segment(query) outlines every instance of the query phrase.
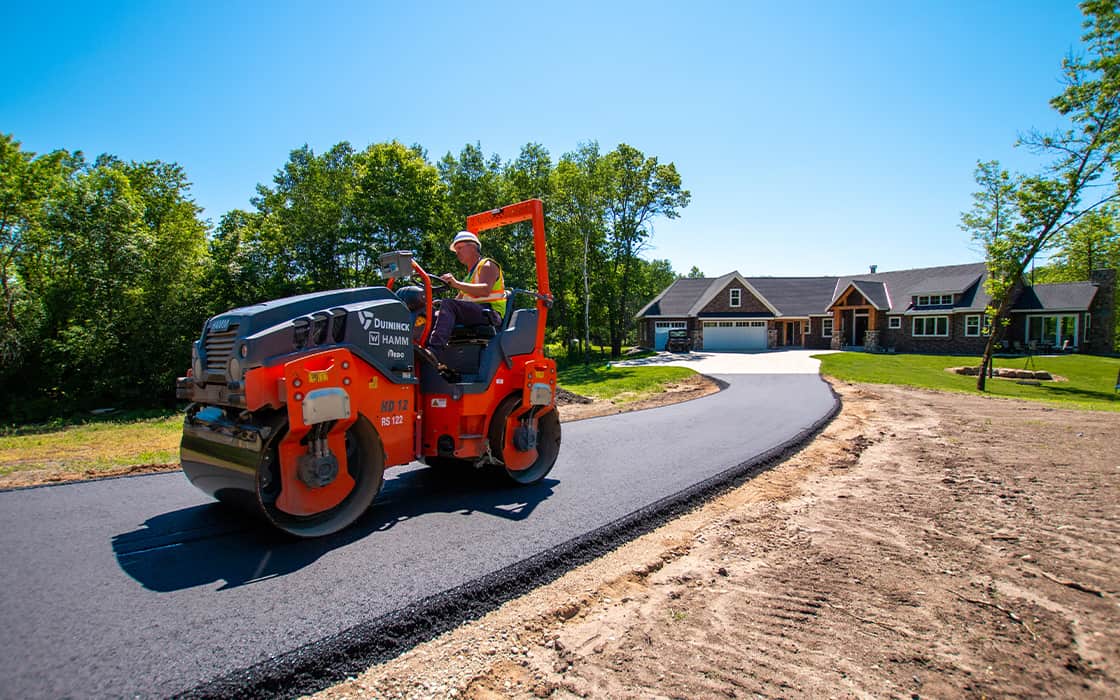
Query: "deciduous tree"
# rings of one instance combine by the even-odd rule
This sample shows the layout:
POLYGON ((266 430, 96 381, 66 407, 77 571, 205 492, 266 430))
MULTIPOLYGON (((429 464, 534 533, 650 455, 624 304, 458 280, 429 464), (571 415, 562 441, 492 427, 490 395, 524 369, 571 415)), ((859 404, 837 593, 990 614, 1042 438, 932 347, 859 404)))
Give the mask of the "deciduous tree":
POLYGON ((984 248, 988 265, 986 288, 992 299, 988 310, 992 329, 982 359, 976 388, 984 390, 993 352, 1002 337, 1017 286, 1022 283, 1024 272, 1038 253, 1053 246, 1059 236, 1086 214, 1116 198, 1116 159, 1120 141, 1120 19, 1115 0, 1090 0, 1081 4, 1086 16, 1085 57, 1068 57, 1063 61, 1064 91, 1050 102, 1070 123, 1070 127, 1054 134, 1034 132, 1020 138, 1020 144, 1050 160, 1039 175, 1011 175, 1000 169, 998 163, 982 163, 977 170, 977 181, 981 187, 972 210, 962 215, 962 225, 984 248), (1111 174, 1115 181, 1097 189, 1100 180, 1111 174))
POLYGON ((606 179, 606 220, 611 268, 616 294, 612 295, 609 320, 612 357, 620 355, 624 331, 629 325, 630 318, 627 314, 634 288, 631 277, 637 260, 651 234, 651 224, 656 217, 676 218, 691 200, 690 192, 681 188, 681 178, 673 163, 659 164, 657 157, 648 157, 637 149, 627 144, 621 144, 605 157, 606 179))

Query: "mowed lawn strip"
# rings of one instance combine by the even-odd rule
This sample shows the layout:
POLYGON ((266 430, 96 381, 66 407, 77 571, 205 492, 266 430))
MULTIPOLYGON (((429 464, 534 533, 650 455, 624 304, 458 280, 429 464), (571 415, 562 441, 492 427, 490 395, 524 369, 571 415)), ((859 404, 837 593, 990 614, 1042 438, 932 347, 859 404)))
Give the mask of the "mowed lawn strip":
MULTIPOLYGON (((1080 355, 995 358, 994 367, 1048 371, 1069 381, 1040 381, 1037 386, 1019 380, 995 378, 987 380, 987 395, 1052 402, 1071 408, 1120 411, 1120 395, 1114 389, 1120 369, 1120 359, 1080 355)), ((976 377, 953 374, 945 370, 950 367, 979 366, 980 357, 897 354, 845 353, 815 356, 821 360, 821 373, 844 381, 900 385, 976 394, 976 377)))
POLYGON ((558 383, 560 387, 577 394, 592 398, 609 400, 617 404, 627 403, 645 398, 663 391, 667 385, 694 376, 696 371, 687 368, 679 367, 647 367, 589 366, 577 365, 558 371, 558 383))
MULTIPOLYGON (((0 428, 0 476, 24 471, 39 470, 96 476, 88 473, 146 464, 177 464, 183 414, 163 412, 138 418, 125 417, 96 419, 78 423, 0 428)), ((692 370, 674 367, 598 367, 577 366, 560 371, 559 382, 562 387, 581 395, 623 403, 639 400, 663 391, 665 386, 695 374, 692 370)))
POLYGON ((130 465, 176 463, 183 416, 176 412, 169 415, 136 419, 93 420, 89 422, 55 427, 32 426, 8 430, 11 434, 0 436, 0 475, 26 470, 45 469, 69 472, 101 471, 130 465))

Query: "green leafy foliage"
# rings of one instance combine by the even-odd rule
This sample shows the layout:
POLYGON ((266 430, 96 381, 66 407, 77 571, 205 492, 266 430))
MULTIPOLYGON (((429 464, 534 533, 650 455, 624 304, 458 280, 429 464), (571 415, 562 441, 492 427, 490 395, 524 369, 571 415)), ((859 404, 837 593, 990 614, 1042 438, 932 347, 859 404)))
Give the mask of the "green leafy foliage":
MULTIPOLYGON (((1032 275, 1036 283, 1050 283, 1073 282, 1088 279, 1094 270, 1105 269, 1120 270, 1120 208, 1114 205, 1105 205, 1099 209, 1088 212, 1065 231, 1060 237, 1047 265, 1036 270, 1032 275)), ((1113 349, 1120 349, 1120 326, 1116 326, 1113 342, 1113 349)), ((1120 286, 1114 289, 1114 308, 1120 308, 1120 286)))
POLYGON ((21 419, 115 404, 152 404, 168 397, 177 371, 188 364, 190 343, 206 315, 199 303, 200 282, 206 253, 206 229, 187 193, 189 185, 180 166, 160 162, 126 163, 105 155, 89 164, 79 153, 58 152, 41 157, 17 152, 20 146, 7 137, 4 155, 23 166, 0 174, 1 187, 8 192, 25 189, 12 226, 5 226, 3 258, 8 261, 4 277, 13 302, 5 321, 5 347, 16 348, 0 375, 0 415, 21 419))
POLYGON ((962 215, 962 225, 985 250, 989 274, 984 286, 992 298, 988 311, 994 331, 988 338, 976 387, 983 390, 994 349, 1001 340, 1012 307, 1029 265, 1039 253, 1053 248, 1080 219, 1117 198, 1116 183, 1120 178, 1117 159, 1120 146, 1120 17, 1115 0, 1089 0, 1081 4, 1086 17, 1084 39, 1085 56, 1067 58, 1061 63, 1066 89, 1051 101, 1053 107, 1070 122, 1068 128, 1053 134, 1032 133, 1020 138, 1019 144, 1051 160, 1039 174, 1010 174, 994 162, 979 163, 975 177, 980 188, 974 195, 974 208, 962 215), (1111 173, 1113 183, 1097 182, 1111 173))
MULTIPOLYGON (((382 252, 410 248, 432 272, 458 271, 458 264, 446 244, 470 214, 533 197, 545 199, 551 288, 556 300, 549 322, 549 338, 567 348, 572 337, 611 345, 614 354, 636 334, 633 316, 643 302, 676 278, 669 261, 642 258, 656 216, 676 217, 689 200, 675 168, 626 145, 604 155, 596 143, 582 145, 555 163, 541 144, 527 143, 512 162, 487 154, 475 143, 432 164, 421 146, 389 141, 358 150, 344 141, 319 154, 306 145, 293 150, 268 185, 259 185, 250 209, 228 211, 211 231, 191 198, 189 180, 180 165, 158 161, 127 162, 105 155, 90 163, 79 153, 58 152, 40 156, 25 152, 11 136, 0 138, 0 358, 0 421, 38 420, 99 407, 148 407, 173 403, 175 377, 186 371, 191 345, 206 318, 230 308, 311 291, 378 284, 373 268, 382 252)), ((530 224, 521 224, 484 235, 484 252, 503 265, 508 286, 533 289, 536 283, 530 224)))

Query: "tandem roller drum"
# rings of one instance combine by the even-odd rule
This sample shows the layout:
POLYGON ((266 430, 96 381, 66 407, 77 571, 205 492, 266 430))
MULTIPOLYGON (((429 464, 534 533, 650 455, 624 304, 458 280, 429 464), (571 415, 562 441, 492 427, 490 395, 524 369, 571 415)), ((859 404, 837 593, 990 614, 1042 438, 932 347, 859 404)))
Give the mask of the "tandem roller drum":
MULTIPOLYGON (((331 463, 337 461, 337 471, 346 473, 345 483, 352 486, 338 504, 319 512, 295 515, 284 511, 277 503, 285 486, 281 475, 278 447, 287 433, 287 421, 283 412, 257 415, 248 421, 233 422, 222 408, 192 406, 186 414, 180 452, 183 471, 193 485, 221 502, 253 515, 290 534, 300 537, 319 537, 343 529, 359 518, 371 505, 382 485, 384 457, 376 431, 364 417, 359 417, 345 434, 345 455, 330 455, 331 463)), ((305 470, 298 477, 306 480, 299 488, 322 488, 338 477, 329 470, 305 470)))

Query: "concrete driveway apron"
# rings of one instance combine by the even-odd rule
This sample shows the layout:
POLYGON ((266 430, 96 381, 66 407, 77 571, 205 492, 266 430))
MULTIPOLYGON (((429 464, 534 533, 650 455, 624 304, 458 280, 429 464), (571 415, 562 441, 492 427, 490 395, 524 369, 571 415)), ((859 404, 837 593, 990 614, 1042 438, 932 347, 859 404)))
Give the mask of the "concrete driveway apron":
POLYGON ((745 353, 730 353, 697 351, 689 353, 674 353, 662 352, 650 357, 613 363, 620 366, 677 366, 688 367, 704 375, 737 374, 819 374, 820 361, 812 356, 835 352, 830 350, 809 350, 795 349, 745 353))

